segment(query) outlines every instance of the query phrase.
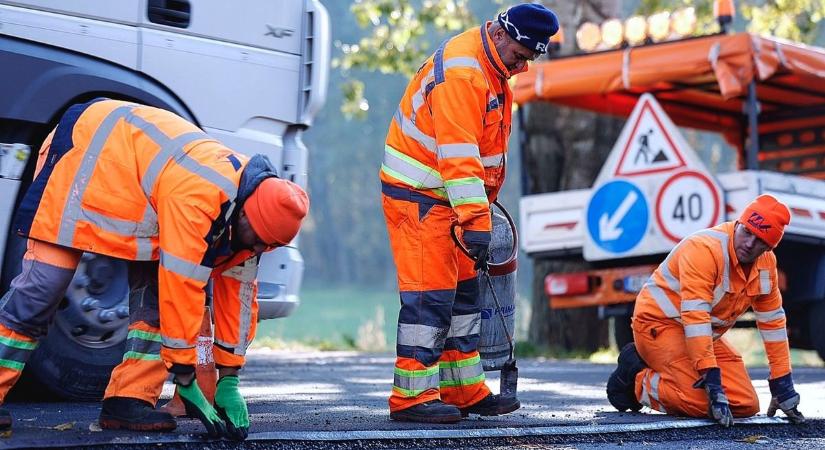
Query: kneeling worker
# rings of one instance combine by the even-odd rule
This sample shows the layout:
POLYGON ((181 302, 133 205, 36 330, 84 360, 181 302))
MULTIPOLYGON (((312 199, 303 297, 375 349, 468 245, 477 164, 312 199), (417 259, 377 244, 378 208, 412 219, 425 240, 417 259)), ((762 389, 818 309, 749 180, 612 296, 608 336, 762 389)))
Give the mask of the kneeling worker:
POLYGON ((785 316, 777 283, 776 258, 772 250, 778 245, 790 220, 790 212, 786 206, 770 195, 761 195, 746 207, 738 221, 727 222, 698 232, 682 240, 659 266, 643 287, 637 298, 632 324, 635 344, 627 344, 618 357, 618 367, 608 379, 607 393, 610 403, 620 411, 641 409, 643 405, 668 414, 695 417, 709 417, 726 427, 733 425, 733 417, 749 417, 759 413, 759 402, 741 357, 722 337, 748 308, 754 309, 770 366, 769 385, 772 397, 767 413, 771 417, 780 408, 794 424, 805 420, 797 409, 800 399, 793 387, 785 316))
MULTIPOLYGON (((129 260, 130 322, 124 360, 114 370, 105 394, 99 422, 103 428, 164 431, 176 428, 172 415, 153 409, 169 372, 173 374, 188 414, 199 418, 213 437, 246 438, 249 422, 246 404, 238 389, 238 371, 244 365, 246 348, 254 337, 257 317, 257 270, 260 253, 288 244, 297 233, 308 208, 308 197, 298 185, 279 178, 266 156, 249 157, 230 150, 181 117, 161 109, 113 100, 100 99, 70 107, 41 148, 34 180, 16 213, 15 230, 28 239, 28 249, 23 258, 22 270, 0 302, 0 358, 8 363, 0 366, 0 403, 18 378, 39 338, 46 334, 84 251, 129 260), (211 278, 214 297, 215 341, 213 355, 220 373, 213 408, 195 383, 196 345, 205 309, 206 287, 211 278)), ((0 428, 11 426, 10 413, 0 410, 0 428)))

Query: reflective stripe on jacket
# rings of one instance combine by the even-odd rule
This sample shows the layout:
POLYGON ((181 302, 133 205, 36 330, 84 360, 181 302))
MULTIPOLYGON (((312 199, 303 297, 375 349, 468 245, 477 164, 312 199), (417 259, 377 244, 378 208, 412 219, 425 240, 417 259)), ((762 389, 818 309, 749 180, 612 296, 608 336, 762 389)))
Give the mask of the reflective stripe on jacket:
POLYGON ((790 373, 789 350, 785 315, 777 282, 776 257, 772 251, 766 252, 757 259, 746 276, 736 257, 733 241, 735 222, 726 222, 715 227, 697 232, 681 241, 670 253, 644 285, 637 298, 633 322, 657 323, 683 327, 689 355, 696 370, 717 366, 713 350, 713 340, 717 339, 733 326, 740 315, 752 307, 756 315, 758 328, 763 339, 771 370, 771 379, 790 373))
POLYGON ((424 64, 410 82, 390 124, 380 176, 385 183, 419 191, 429 196, 449 201, 464 229, 479 231, 491 231, 489 202, 495 198, 504 180, 504 168, 511 123, 512 94, 506 80, 511 74, 502 63, 487 31, 488 25, 471 29, 445 42, 424 64))
POLYGON ((205 303, 204 289, 210 277, 215 278, 221 298, 216 295, 215 302, 224 302, 242 316, 237 334, 222 336, 224 345, 237 355, 243 354, 254 332, 254 322, 257 310, 254 268, 245 269, 253 277, 239 277, 230 269, 255 255, 249 250, 232 252, 229 240, 229 225, 240 199, 239 190, 243 178, 255 178, 253 174, 243 174, 251 159, 225 147, 191 123, 165 110, 120 101, 99 100, 69 108, 55 131, 45 164, 21 203, 15 226, 20 235, 81 250, 128 260, 159 260, 159 301, 164 359, 169 363, 196 364, 196 345, 205 303))

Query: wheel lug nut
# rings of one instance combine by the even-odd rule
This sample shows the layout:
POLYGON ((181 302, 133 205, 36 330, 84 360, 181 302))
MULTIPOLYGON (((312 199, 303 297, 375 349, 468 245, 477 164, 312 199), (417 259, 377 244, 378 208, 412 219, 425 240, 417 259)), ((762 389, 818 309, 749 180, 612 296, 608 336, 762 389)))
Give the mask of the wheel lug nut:
POLYGON ((117 316, 120 318, 125 318, 129 317, 129 310, 128 306, 118 306, 115 311, 117 316))
POLYGON ((112 310, 103 310, 98 313, 98 317, 101 322, 106 323, 110 322, 114 320, 115 320, 116 316, 115 312, 112 310))
POLYGON ((96 299, 92 297, 85 297, 81 302, 81 308, 82 308, 84 312, 88 312, 94 309, 99 307, 100 302, 96 299))

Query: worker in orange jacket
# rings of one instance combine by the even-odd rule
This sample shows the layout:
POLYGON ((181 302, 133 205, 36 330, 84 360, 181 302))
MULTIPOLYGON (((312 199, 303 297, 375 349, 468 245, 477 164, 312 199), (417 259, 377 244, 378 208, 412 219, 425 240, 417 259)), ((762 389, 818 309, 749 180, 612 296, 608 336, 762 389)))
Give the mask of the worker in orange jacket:
POLYGON ((643 287, 637 298, 632 323, 634 341, 623 348, 618 359, 619 366, 608 379, 607 393, 610 403, 620 411, 641 409, 643 405, 668 414, 695 417, 709 417, 726 427, 732 425, 734 417, 750 417, 759 412, 759 402, 741 357, 722 336, 735 324, 738 317, 750 308, 754 310, 770 366, 769 386, 772 396, 768 411, 770 417, 780 408, 794 424, 805 420, 797 408, 800 398, 793 387, 785 316, 777 280, 776 257, 772 251, 779 243, 790 218, 789 209, 770 195, 761 195, 747 206, 738 220, 700 231, 682 240, 659 266, 643 287))
MULTIPOLYGON (((245 362, 245 351, 255 335, 257 316, 257 269, 260 253, 289 243, 297 233, 308 208, 308 197, 298 185, 279 178, 266 156, 248 157, 230 150, 192 124, 168 111, 121 101, 99 99, 69 107, 40 150, 35 178, 22 201, 15 219, 16 231, 29 239, 21 273, 12 282, 0 305, 0 403, 18 378, 30 354, 46 332, 84 251, 130 260, 130 322, 124 361, 115 368, 104 398, 99 421, 103 428, 142 430, 174 430, 173 416, 154 409, 169 371, 189 415, 199 417, 212 437, 246 438, 249 422, 246 404, 238 390, 238 371, 245 362), (194 381, 197 339, 205 311, 205 288, 211 279, 215 329, 214 358, 220 373, 213 408, 194 381)), ((10 427, 11 417, 7 411, 1 411, 0 426, 10 427)))
POLYGON ((503 401, 487 389, 478 351, 480 323, 479 288, 475 272, 486 263, 491 236, 491 205, 504 181, 507 146, 511 128, 512 93, 506 80, 527 68, 527 63, 546 51, 549 38, 558 31, 558 20, 551 11, 538 4, 523 4, 509 8, 494 20, 449 39, 423 64, 409 84, 390 124, 381 171, 383 208, 397 271, 401 303, 397 335, 397 355, 392 392, 389 400, 390 416, 393 420, 447 423, 457 421, 467 414, 497 415, 513 411, 520 406, 517 400, 503 401), (477 263, 460 253, 449 232, 453 224, 460 226, 462 239, 477 263))

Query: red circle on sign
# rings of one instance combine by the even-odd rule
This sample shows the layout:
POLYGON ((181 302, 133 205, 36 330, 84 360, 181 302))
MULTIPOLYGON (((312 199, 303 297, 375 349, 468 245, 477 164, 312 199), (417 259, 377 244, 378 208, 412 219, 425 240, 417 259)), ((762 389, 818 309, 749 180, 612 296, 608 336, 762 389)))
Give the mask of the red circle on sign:
POLYGON ((674 235, 666 228, 661 216, 660 207, 663 196, 669 186, 682 177, 695 177, 705 184, 713 194, 713 214, 709 224, 703 228, 707 228, 716 225, 719 215, 719 206, 721 202, 719 196, 719 192, 709 178, 702 173, 691 170, 686 170, 678 173, 665 181, 657 196, 656 203, 656 220, 658 225, 664 236, 677 244, 682 239, 674 235))

